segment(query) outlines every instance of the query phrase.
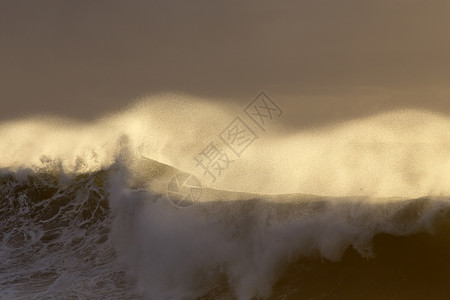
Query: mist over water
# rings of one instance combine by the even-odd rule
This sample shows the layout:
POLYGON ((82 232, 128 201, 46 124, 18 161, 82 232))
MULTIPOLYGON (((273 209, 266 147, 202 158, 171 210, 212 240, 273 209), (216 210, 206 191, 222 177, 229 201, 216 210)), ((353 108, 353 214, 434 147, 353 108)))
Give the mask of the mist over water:
MULTIPOLYGON (((353 291, 369 291, 374 298, 396 295, 400 297, 419 291, 401 289, 404 285, 416 285, 416 273, 411 277, 394 276, 396 270, 386 269, 387 264, 404 269, 403 257, 411 255, 423 265, 444 265, 443 271, 430 274, 430 280, 416 286, 431 291, 433 283, 446 281, 447 261, 449 200, 450 124, 445 116, 414 110, 395 111, 325 127, 303 130, 293 134, 275 122, 253 142, 215 182, 209 181, 193 159, 237 116, 245 117, 239 107, 211 104, 205 100, 176 95, 163 95, 142 100, 120 113, 106 116, 90 123, 47 117, 37 117, 0 124, 1 239, 0 296, 24 299, 71 296, 80 299, 102 298, 171 299, 229 299, 280 298, 296 299, 321 294, 329 300, 338 295, 348 299, 357 299, 360 295, 338 286, 331 289, 328 283, 353 278, 353 291), (200 201, 187 208, 176 207, 167 197, 166 188, 171 174, 188 171, 202 181, 203 193, 200 201), (377 273, 377 281, 369 284, 351 271, 377 273), (392 275, 392 291, 381 290, 375 285, 392 275), (413 245, 417 251, 399 250, 404 243, 413 245), (336 273, 334 265, 343 270, 336 273), (423 243, 424 235, 431 240, 423 243)), ((449 294, 445 289, 439 289, 433 297, 439 299, 449 294)))
MULTIPOLYGON (((296 133, 287 133, 278 119, 266 132, 257 132, 259 136, 214 184, 217 188, 258 193, 299 193, 335 196, 348 196, 361 195, 377 197, 403 196, 408 197, 450 194, 448 183, 450 179, 450 122, 445 116, 417 110, 399 110, 319 128, 300 130, 296 133)), ((205 100, 177 95, 162 95, 148 99, 144 99, 120 113, 103 117, 92 123, 85 123, 55 118, 37 117, 2 124, 0 132, 2 158, 0 162, 0 167, 17 169, 43 165, 50 160, 59 163, 66 172, 82 173, 101 169, 112 164, 125 142, 131 154, 137 157, 144 156, 194 174, 201 180, 207 181, 202 169, 195 165, 194 157, 228 125, 235 116, 242 115, 241 107, 211 104, 205 100)))
POLYGON ((3 105, 0 111, 0 300, 82 299, 191 300, 311 300, 450 299, 450 66, 450 0, 255 1, 0 1, 0 100, 3 105))

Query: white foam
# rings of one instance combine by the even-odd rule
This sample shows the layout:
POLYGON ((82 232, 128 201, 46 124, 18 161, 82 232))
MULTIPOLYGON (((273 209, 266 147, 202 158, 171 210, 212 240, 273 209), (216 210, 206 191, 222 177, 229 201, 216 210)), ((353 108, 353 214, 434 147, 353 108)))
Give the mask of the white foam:
MULTIPOLYGON (((339 196, 366 195, 377 197, 399 196, 412 197, 450 194, 450 123, 446 117, 418 110, 401 110, 316 129, 300 130, 296 133, 287 133, 278 126, 261 135, 239 158, 233 157, 235 161, 215 183, 217 187, 231 190, 261 193, 304 193, 339 196)), ((128 144, 131 153, 137 157, 142 155, 168 164, 185 171, 193 173, 202 180, 208 181, 200 167, 195 167, 194 157, 217 136, 240 111, 240 107, 209 103, 203 99, 181 96, 166 95, 145 99, 121 113, 107 116, 91 123, 86 123, 43 117, 5 123, 0 126, 0 151, 2 155, 0 167, 16 168, 45 165, 52 161, 61 164, 67 172, 88 172, 111 166, 124 142, 128 144)))
POLYGON ((367 199, 334 198, 303 200, 289 204, 285 202, 254 200, 197 204, 187 209, 176 209, 166 197, 141 191, 137 193, 127 187, 122 175, 113 177, 110 194, 114 218, 112 237, 121 263, 137 281, 139 291, 152 299, 194 299, 208 291, 227 282, 238 299, 249 299, 270 296, 272 287, 287 265, 303 257, 319 256, 337 262, 349 246, 353 246, 362 256, 372 257, 372 240, 375 234, 386 233, 397 235, 408 235, 418 232, 430 230, 432 223, 440 213, 449 209, 448 199, 378 201, 367 199))

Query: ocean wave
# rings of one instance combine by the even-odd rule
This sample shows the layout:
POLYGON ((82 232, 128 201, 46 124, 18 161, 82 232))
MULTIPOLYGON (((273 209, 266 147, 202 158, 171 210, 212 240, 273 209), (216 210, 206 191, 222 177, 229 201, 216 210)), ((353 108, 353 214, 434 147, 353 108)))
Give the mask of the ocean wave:
POLYGON ((79 299, 251 299, 262 298, 285 299, 393 299, 448 298, 450 291, 445 285, 450 269, 449 185, 450 147, 450 123, 445 117, 421 111, 398 111, 339 124, 333 127, 310 129, 290 134, 280 128, 266 132, 264 138, 258 139, 215 184, 207 181, 201 168, 197 168, 193 159, 235 116, 230 108, 213 106, 200 99, 165 96, 155 102, 143 101, 124 112, 87 123, 59 119, 36 118, 0 124, 0 217, 0 297, 8 299, 74 298, 79 299), (197 178, 196 195, 185 207, 177 206, 168 190, 178 173, 197 178))
MULTIPOLYGON (((377 282, 384 282, 382 277, 401 276, 395 267, 405 267, 415 255, 424 261, 414 263, 424 269, 428 263, 438 264, 439 258, 446 267, 450 256, 444 251, 449 245, 449 199, 445 197, 401 198, 327 197, 298 194, 275 195, 253 194, 213 190, 205 192, 209 198, 186 209, 176 208, 164 192, 154 190, 148 173, 133 173, 119 163, 105 170, 76 175, 46 170, 34 171, 3 172, 1 179, 1 228, 2 270, 0 280, 4 297, 15 298, 75 297, 79 299, 100 298, 195 299, 236 298, 240 299, 289 297, 293 299, 306 296, 330 299, 338 295, 350 299, 356 299, 368 284, 376 296, 376 285, 369 285, 363 272, 375 272, 377 282), (331 280, 344 280, 355 277, 354 293, 331 280)), ((159 170, 159 174, 171 174, 177 170, 155 161, 144 159, 138 164, 145 169, 159 170)), ((390 283, 389 295, 411 295, 415 287, 410 287, 409 294, 390 283)), ((419 279, 403 273, 403 277, 391 279, 404 285, 419 279)), ((432 274, 435 282, 448 275, 448 268, 432 274)), ((429 288, 433 285, 425 280, 419 288, 429 288)), ((447 291, 442 288, 434 294, 441 296, 447 291)))
MULTIPOLYGON (((275 194, 300 193, 342 197, 348 196, 397 197, 450 196, 450 174, 450 122, 447 117, 430 112, 415 110, 399 110, 322 127, 298 130, 294 133, 278 124, 263 132, 256 132, 260 137, 238 157, 229 157, 234 163, 213 183, 217 188, 254 193, 275 194)), ((204 181, 208 180, 202 168, 196 165, 194 158, 219 135, 234 118, 242 112, 234 111, 227 105, 212 105, 203 99, 167 95, 144 100, 120 113, 108 115, 93 122, 81 122, 55 118, 37 117, 0 124, 0 154, 0 167, 15 170, 46 166, 51 162, 57 162, 66 173, 81 173, 92 172, 107 168, 114 164, 118 156, 148 157, 194 175, 204 181)))

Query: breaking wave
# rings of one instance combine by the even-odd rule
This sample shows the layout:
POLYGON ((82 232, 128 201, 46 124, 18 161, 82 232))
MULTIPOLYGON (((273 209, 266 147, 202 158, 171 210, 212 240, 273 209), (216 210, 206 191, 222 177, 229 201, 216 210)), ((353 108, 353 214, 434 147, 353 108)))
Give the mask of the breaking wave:
POLYGON ((443 299, 450 295, 447 280, 450 273, 450 204, 448 180, 450 124, 444 117, 415 111, 401 111, 350 122, 331 128, 316 129, 288 135, 279 126, 254 143, 214 187, 206 182, 192 159, 233 117, 232 109, 213 106, 205 102, 168 97, 150 105, 146 100, 124 113, 109 116, 89 124, 59 119, 39 118, 10 122, 0 125, 2 159, 0 163, 0 297, 7 299, 42 299, 47 298, 74 299, 245 299, 262 298, 285 299, 420 299, 424 298, 443 299), (179 208, 172 203, 165 190, 170 179, 179 172, 193 172, 203 183, 202 198, 190 208, 179 208))

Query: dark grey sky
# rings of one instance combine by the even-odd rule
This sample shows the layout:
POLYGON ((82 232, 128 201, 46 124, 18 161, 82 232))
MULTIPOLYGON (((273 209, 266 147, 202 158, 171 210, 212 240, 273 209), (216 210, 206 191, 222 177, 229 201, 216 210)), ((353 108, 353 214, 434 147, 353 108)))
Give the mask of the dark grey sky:
POLYGON ((400 107, 423 108, 450 113, 450 2, 446 0, 370 0, 246 1, 43 1, 0 0, 0 121, 36 113, 52 113, 87 119, 119 109, 142 95, 160 92, 180 92, 210 98, 230 98, 246 103, 261 90, 265 90, 289 110, 284 122, 298 126, 324 123, 400 107))

